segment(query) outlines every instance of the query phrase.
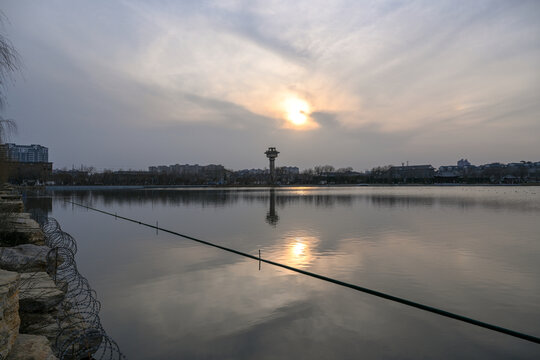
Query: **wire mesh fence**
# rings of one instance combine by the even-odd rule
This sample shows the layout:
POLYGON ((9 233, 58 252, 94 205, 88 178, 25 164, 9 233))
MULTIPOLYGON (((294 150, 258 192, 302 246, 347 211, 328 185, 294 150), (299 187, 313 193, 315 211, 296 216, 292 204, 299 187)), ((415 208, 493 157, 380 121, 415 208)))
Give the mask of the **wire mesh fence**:
MULTIPOLYGON (((125 359, 119 348, 118 344, 107 334, 100 321, 99 313, 101 306, 96 293, 91 287, 87 279, 79 273, 75 259, 77 248, 76 240, 69 234, 63 231, 60 225, 55 219, 39 214, 33 214, 34 219, 39 223, 45 235, 45 244, 49 249, 44 256, 46 265, 46 271, 58 289, 63 293, 62 298, 55 310, 56 335, 52 344, 53 350, 59 359, 125 359)), ((31 273, 21 279, 21 287, 27 289, 35 289, 38 283, 34 280, 36 276, 31 273)))

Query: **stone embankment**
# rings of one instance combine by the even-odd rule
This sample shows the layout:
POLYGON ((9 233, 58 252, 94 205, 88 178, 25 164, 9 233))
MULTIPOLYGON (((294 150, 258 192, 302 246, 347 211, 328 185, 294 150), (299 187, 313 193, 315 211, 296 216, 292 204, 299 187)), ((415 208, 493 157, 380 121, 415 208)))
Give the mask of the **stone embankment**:
POLYGON ((51 249, 45 245, 45 236, 38 223, 30 218, 29 214, 23 212, 24 208, 20 195, 7 185, 2 185, 0 189, 0 360, 29 359, 57 359, 54 351, 55 341, 60 331, 57 324, 58 307, 65 297, 65 289, 55 283, 47 271, 47 255, 51 249))

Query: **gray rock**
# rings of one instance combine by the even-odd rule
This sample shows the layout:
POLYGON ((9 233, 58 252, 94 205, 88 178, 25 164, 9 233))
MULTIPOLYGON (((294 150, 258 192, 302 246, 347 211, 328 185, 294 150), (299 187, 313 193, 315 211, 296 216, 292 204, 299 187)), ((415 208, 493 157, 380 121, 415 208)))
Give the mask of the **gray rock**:
POLYGON ((20 194, 14 193, 8 193, 2 192, 4 193, 0 193, 0 199, 3 200, 22 200, 22 198, 20 194))
POLYGON ((32 219, 28 213, 12 213, 8 214, 2 213, 0 216, 0 241, 0 246, 13 246, 21 244, 26 244, 45 245, 45 236, 38 223, 32 219))
POLYGON ((47 254, 50 250, 50 248, 46 246, 42 246, 31 244, 24 244, 12 247, 0 247, 0 268, 11 271, 24 272, 30 272, 45 271, 47 267, 47 263, 46 258, 47 254))
MULTIPOLYGON (((100 346, 102 339, 102 332, 94 330, 94 325, 87 323, 83 317, 77 313, 71 313, 68 309, 65 313, 61 310, 47 313, 21 313, 21 321, 20 332, 22 333, 45 336, 49 341, 52 347, 58 346, 58 351, 74 351, 85 355, 94 353, 100 346)), ((81 358, 87 358, 87 355, 81 358)))
POLYGON ((53 312, 41 313, 31 313, 21 312, 20 314, 21 324, 19 330, 20 333, 45 336, 51 344, 55 343, 56 338, 60 331, 59 323, 57 319, 58 311, 51 311, 53 312))
POLYGON ((54 355, 48 340, 44 336, 23 334, 19 334, 15 343, 7 359, 8 360, 54 360, 58 358, 54 355))
POLYGON ((16 200, 8 199, 4 199, 0 200, 0 210, 1 212, 12 213, 22 213, 24 210, 23 202, 20 200, 14 199, 16 200))
POLYGON ((19 300, 21 312, 48 312, 53 310, 63 299, 65 294, 55 284, 51 277, 45 272, 38 272, 36 273, 25 273, 21 274, 20 300, 19 300))
POLYGON ((19 296, 18 285, 20 276, 18 273, 0 270, 0 359, 4 359, 11 350, 19 331, 20 321, 18 310, 19 310, 19 296))

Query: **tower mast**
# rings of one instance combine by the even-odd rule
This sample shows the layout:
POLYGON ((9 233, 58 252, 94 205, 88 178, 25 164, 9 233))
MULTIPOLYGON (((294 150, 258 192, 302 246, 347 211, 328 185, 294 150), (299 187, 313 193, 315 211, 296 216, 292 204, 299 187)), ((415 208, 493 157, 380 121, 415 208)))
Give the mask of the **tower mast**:
POLYGON ((279 152, 277 151, 275 147, 269 147, 267 151, 265 153, 268 159, 269 159, 270 179, 270 184, 273 185, 275 184, 275 160, 278 156, 279 152))

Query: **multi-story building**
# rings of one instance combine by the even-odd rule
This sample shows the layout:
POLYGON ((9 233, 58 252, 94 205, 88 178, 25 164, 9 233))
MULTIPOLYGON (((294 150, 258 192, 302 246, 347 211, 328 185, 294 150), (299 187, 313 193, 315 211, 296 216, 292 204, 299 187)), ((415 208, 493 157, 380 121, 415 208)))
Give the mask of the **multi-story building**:
POLYGON ((391 178, 397 180, 403 181, 420 180, 425 180, 432 179, 435 173, 434 168, 430 165, 410 165, 405 166, 404 165, 400 166, 393 166, 388 169, 391 178))
POLYGON ((460 159, 459 161, 458 159, 457 166, 458 168, 462 168, 466 167, 471 166, 471 163, 466 159, 460 159))
POLYGON ((298 167, 290 166, 282 166, 284 167, 279 167, 278 169, 281 174, 290 175, 298 175, 299 173, 299 169, 298 167))
POLYGON ((165 165, 159 165, 161 166, 157 166, 157 171, 160 173, 168 173, 169 171, 169 167, 165 165))
POLYGON ((48 160, 48 148, 43 146, 34 144, 30 145, 18 145, 10 143, 0 145, 0 159, 3 163, 2 166, 6 171, 8 181, 20 184, 33 184, 42 183, 48 180, 52 173, 52 164, 48 160))
POLYGON ((197 164, 192 165, 188 164, 184 164, 186 165, 177 165, 177 173, 183 175, 197 175, 202 171, 203 171, 204 166, 201 166, 197 164))
POLYGON ((177 164, 168 166, 167 165, 155 166, 149 166, 149 172, 158 173, 163 173, 176 175, 180 175, 199 176, 197 175, 205 176, 210 175, 221 174, 225 172, 225 168, 221 165, 210 164, 205 166, 196 164, 194 165, 186 164, 184 165, 177 164))
POLYGON ((48 148, 40 145, 35 144, 29 145, 18 145, 10 143, 0 146, 0 153, 5 159, 9 161, 29 163, 48 163, 48 148))

